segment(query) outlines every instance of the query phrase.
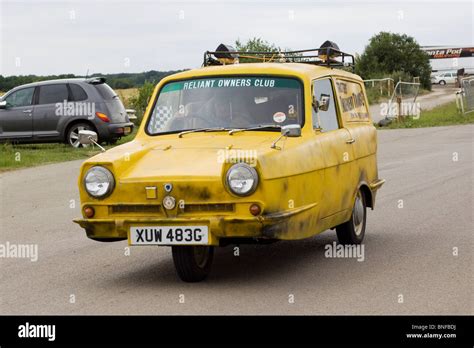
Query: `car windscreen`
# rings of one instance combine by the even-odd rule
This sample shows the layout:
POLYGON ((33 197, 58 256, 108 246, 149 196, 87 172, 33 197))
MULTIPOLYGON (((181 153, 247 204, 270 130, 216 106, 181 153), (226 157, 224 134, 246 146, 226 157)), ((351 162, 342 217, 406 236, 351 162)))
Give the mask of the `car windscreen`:
POLYGON ((148 134, 157 134, 195 129, 220 127, 232 129, 256 127, 260 125, 279 125, 298 124, 303 125, 303 107, 302 84, 297 79, 265 76, 256 77, 238 76, 192 79, 168 83, 162 87, 147 125, 148 134))
POLYGON ((115 92, 110 86, 104 83, 100 83, 102 84, 94 84, 94 86, 104 100, 111 100, 115 98, 117 94, 115 92))

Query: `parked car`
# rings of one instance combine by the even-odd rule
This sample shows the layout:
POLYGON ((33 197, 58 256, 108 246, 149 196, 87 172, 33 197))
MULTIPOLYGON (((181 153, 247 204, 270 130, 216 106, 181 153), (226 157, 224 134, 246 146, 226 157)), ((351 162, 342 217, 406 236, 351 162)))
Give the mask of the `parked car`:
POLYGON ((431 77, 431 80, 432 84, 441 84, 439 85, 453 84, 455 83, 457 78, 457 74, 452 72, 447 72, 449 73, 445 73, 437 75, 431 77))
POLYGON ((78 140, 78 134, 80 130, 92 130, 98 134, 99 142, 105 142, 114 143, 119 138, 132 132, 133 126, 128 117, 124 107, 118 96, 105 82, 105 78, 93 78, 89 79, 67 79, 43 81, 20 86, 8 91, 0 100, 0 141, 33 143, 38 142, 65 142, 75 147, 82 146, 78 140))
MULTIPOLYGON (((203 68, 191 70, 166 77, 156 87, 135 140, 116 147, 85 161, 80 169, 79 183, 82 217, 74 221, 84 228, 88 237, 96 241, 109 242, 123 240, 134 246, 171 246, 174 263, 179 277, 186 282, 202 281, 209 273, 215 247, 243 243, 267 243, 280 240, 299 240, 335 228, 340 242, 344 244, 361 244, 364 238, 367 218, 366 207, 374 208, 376 193, 384 182, 377 175, 377 134, 371 120, 363 81, 359 76, 333 67, 345 65, 334 60, 348 58, 348 54, 324 48, 305 60, 304 51, 298 56, 278 55, 278 62, 231 64, 238 52, 207 52, 203 68)), ((80 140, 86 144, 94 139, 94 132, 80 132, 80 140)), ((267 60, 276 54, 270 53, 267 60)))

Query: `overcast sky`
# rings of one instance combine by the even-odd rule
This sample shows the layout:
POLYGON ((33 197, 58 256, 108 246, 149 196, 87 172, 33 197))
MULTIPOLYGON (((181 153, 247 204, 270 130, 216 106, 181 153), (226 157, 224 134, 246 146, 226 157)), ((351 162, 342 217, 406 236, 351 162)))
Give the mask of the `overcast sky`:
POLYGON ((0 72, 3 76, 34 74, 41 75, 71 73, 84 75, 88 69, 90 73, 140 72, 150 70, 171 70, 200 67, 204 50, 213 50, 221 43, 233 44, 238 37, 243 41, 255 36, 263 38, 283 48, 300 49, 317 47, 327 39, 335 41, 342 50, 352 53, 362 52, 370 37, 383 30, 411 35, 422 45, 471 45, 473 41, 473 1, 431 1, 387 1, 383 2, 351 1, 238 1, 91 1, 0 1, 0 72))

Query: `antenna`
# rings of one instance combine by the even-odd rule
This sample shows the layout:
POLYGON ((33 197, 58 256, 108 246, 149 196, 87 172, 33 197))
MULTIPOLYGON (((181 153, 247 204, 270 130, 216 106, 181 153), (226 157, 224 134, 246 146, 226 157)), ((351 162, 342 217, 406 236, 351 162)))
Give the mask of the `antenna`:
POLYGON ((87 70, 85 79, 87 79, 89 74, 89 67, 87 70))

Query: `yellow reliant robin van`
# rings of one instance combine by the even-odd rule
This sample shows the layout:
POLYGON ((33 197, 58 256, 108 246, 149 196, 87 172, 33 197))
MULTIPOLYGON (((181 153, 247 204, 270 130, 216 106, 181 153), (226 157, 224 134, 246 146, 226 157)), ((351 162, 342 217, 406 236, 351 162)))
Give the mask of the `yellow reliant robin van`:
MULTIPOLYGON (((127 240, 131 246, 170 245, 178 277, 187 282, 201 281, 209 274, 215 247, 231 244, 257 243, 308 238, 335 227, 339 242, 345 244, 360 244, 364 237, 367 217, 366 207, 374 208, 377 189, 383 184, 377 172, 377 134, 371 120, 363 82, 360 77, 347 71, 353 63, 353 56, 340 51, 334 43, 327 41, 318 49, 287 52, 237 52, 229 46, 220 45, 216 51, 205 53, 203 67, 171 75, 161 80, 155 89, 135 139, 86 160, 81 167, 79 186, 83 218, 75 220, 93 240, 105 242, 127 240)), ((80 131, 80 141, 84 144, 95 143, 97 136, 93 131, 80 131)))

